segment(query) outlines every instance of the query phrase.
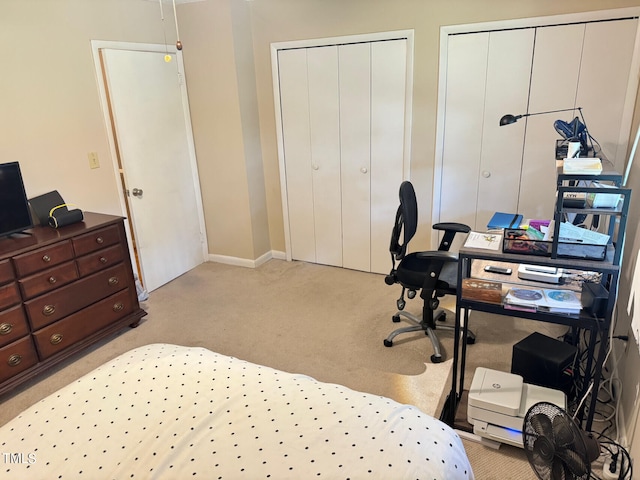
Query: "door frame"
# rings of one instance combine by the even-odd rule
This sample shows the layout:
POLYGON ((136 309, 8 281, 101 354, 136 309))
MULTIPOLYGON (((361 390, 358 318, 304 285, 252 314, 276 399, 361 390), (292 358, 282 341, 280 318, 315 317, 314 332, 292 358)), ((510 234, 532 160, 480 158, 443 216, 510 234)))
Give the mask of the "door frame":
POLYGON ((126 190, 126 186, 123 181, 124 169, 120 167, 119 150, 113 128, 113 120, 108 98, 100 51, 104 49, 166 53, 173 55, 175 60, 180 78, 180 86, 188 145, 189 161, 191 167, 196 198, 197 211, 203 259, 208 260, 208 244, 205 225, 203 204, 192 128, 184 70, 183 55, 174 45, 153 44, 111 41, 91 40, 91 46, 101 106, 107 134, 113 169, 120 205, 120 214, 127 219, 125 227, 132 264, 135 268, 141 281, 143 281, 140 259, 136 254, 135 241, 135 220, 130 212, 126 190))
MULTIPOLYGON (((559 25, 604 20, 610 20, 640 17, 640 7, 623 8, 548 16, 469 24, 442 26, 440 30, 440 41, 438 87, 436 122, 436 135, 433 194, 432 203, 432 216, 434 223, 448 220, 440 218, 441 202, 442 177, 444 169, 444 134, 446 101, 448 40, 451 35, 489 31, 559 25)), ((635 103, 639 84, 640 60, 640 22, 636 34, 634 49, 621 125, 621 131, 619 139, 620 144, 628 151, 635 103)), ((431 239, 434 246, 438 241, 438 232, 433 230, 431 239)))
POLYGON ((280 42, 271 43, 271 59, 274 99, 275 120, 281 191, 286 260, 292 261, 290 229, 284 150, 284 138, 282 128, 282 118, 280 106, 281 101, 280 94, 280 82, 278 64, 278 51, 300 48, 316 47, 403 39, 407 40, 405 107, 405 130, 403 164, 403 179, 410 179, 412 115, 413 81, 414 30, 399 30, 366 34, 280 42))

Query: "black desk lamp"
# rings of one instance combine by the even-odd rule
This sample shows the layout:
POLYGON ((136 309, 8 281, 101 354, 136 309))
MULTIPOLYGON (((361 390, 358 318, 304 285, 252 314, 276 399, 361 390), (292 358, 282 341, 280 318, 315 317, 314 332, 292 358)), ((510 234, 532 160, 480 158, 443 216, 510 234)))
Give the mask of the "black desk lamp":
POLYGON ((555 113, 562 112, 578 110, 582 118, 582 111, 581 107, 575 107, 573 108, 564 109, 549 111, 523 114, 519 115, 505 114, 500 120, 500 126, 510 125, 516 122, 520 119, 524 117, 555 113))
MULTIPOLYGON (((578 110, 583 123, 581 125, 577 117, 571 122, 565 122, 558 120, 554 123, 554 127, 565 139, 565 141, 579 141, 581 145, 580 153, 587 157, 589 152, 594 149, 593 141, 597 142, 589 133, 582 111, 582 107, 575 107, 571 108, 555 110, 542 112, 530 113, 518 115, 507 114, 501 117, 499 125, 503 126, 512 124, 524 117, 578 110), (589 141, 593 143, 589 147, 589 141)), ((556 149, 557 156, 559 151, 558 143, 556 149)))

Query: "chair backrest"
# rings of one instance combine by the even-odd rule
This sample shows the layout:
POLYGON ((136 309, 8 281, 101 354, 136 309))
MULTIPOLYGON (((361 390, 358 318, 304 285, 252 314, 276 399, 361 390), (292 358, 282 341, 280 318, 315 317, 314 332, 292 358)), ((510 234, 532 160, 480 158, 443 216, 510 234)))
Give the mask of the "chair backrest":
POLYGON ((397 211, 390 244, 390 253, 395 260, 401 260, 405 256, 408 244, 415 234, 417 229, 418 217, 418 212, 415 191, 413 185, 408 181, 404 181, 401 185, 399 191, 400 204, 397 211))

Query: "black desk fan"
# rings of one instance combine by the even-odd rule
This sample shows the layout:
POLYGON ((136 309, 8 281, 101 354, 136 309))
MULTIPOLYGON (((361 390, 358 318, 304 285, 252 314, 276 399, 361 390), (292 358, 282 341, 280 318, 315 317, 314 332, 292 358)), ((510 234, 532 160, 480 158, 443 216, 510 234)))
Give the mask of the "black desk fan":
POLYGON ((535 404, 530 408, 525 416, 523 427, 523 446, 530 464, 539 479, 544 480, 588 480, 591 476, 591 463, 600 456, 600 446, 597 440, 591 433, 587 433, 580 429, 567 412, 555 405, 547 402, 540 402, 535 404))

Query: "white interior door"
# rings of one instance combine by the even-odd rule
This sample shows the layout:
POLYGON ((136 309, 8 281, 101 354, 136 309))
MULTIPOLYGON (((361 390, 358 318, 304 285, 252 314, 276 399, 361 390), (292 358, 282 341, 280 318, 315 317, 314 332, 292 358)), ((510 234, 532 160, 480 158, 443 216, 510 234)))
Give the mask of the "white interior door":
POLYGON ((204 234, 201 219, 201 201, 196 179, 195 158, 189 120, 175 56, 171 62, 165 62, 163 52, 102 49, 102 55, 115 137, 128 193, 128 201, 135 238, 135 246, 140 262, 144 286, 151 291, 204 262, 204 234))

